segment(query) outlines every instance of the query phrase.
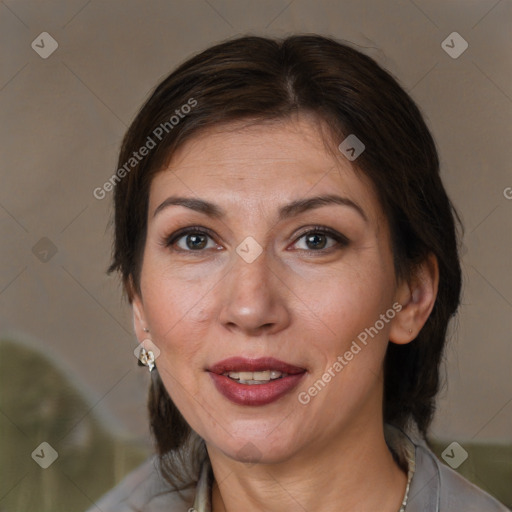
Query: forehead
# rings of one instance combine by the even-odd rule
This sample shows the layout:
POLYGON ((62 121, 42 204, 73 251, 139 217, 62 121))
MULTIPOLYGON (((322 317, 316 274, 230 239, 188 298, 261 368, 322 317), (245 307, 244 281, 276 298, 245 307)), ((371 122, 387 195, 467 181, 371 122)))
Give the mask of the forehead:
POLYGON ((180 147, 173 155, 168 167, 156 174, 152 181, 150 193, 150 213, 171 194, 176 194, 196 197, 220 204, 228 210, 234 207, 239 213, 241 208, 259 209, 263 212, 290 201, 322 194, 340 194, 358 203, 377 223, 382 215, 372 184, 362 172, 356 173, 351 163, 341 153, 337 154, 335 142, 331 142, 327 127, 314 117, 301 115, 291 119, 257 123, 237 122, 201 131, 180 147))

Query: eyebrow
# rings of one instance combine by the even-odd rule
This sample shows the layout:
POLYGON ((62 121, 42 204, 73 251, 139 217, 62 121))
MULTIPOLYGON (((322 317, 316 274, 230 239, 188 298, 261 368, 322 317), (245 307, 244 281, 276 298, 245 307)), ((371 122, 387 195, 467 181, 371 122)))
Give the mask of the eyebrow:
MULTIPOLYGON (((278 214, 279 221, 298 215, 306 211, 329 205, 338 205, 350 207, 359 213, 360 216, 368 223, 368 218, 363 209, 356 203, 350 199, 337 195, 331 194, 327 194, 304 199, 300 199, 280 207, 278 214)), ((226 218, 226 213, 224 209, 213 203, 200 199, 188 197, 170 196, 161 203, 154 211, 153 216, 154 217, 165 209, 171 206, 182 206, 218 219, 226 218)))

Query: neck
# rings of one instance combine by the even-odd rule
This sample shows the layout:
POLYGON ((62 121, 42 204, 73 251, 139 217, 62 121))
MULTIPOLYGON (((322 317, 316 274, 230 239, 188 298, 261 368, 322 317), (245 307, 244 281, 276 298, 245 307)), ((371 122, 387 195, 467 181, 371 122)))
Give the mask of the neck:
POLYGON ((323 445, 317 444, 281 463, 248 465, 231 459, 208 446, 215 481, 212 488, 212 512, 233 512, 241 510, 245 512, 261 511, 276 512, 284 510, 321 510, 325 512, 361 510, 378 510, 382 512, 398 512, 406 489, 407 477, 395 462, 385 440, 382 422, 373 425, 365 424, 345 430, 335 439, 323 445))

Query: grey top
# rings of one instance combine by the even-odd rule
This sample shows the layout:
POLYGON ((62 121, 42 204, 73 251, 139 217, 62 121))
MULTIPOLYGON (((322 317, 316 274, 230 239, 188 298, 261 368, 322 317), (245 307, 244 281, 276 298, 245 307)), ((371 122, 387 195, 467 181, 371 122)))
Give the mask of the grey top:
MULTIPOLYGON (((385 430, 386 441, 392 452, 408 467, 408 483, 404 498, 405 505, 399 511, 404 512, 510 512, 510 510, 488 494, 471 483, 440 461, 422 440, 413 441, 407 434, 387 424, 385 430)), ((158 459, 154 456, 129 474, 86 512, 211 512, 211 489, 210 482, 211 466, 207 457, 202 465, 197 484, 178 493, 162 476, 158 468, 158 459)))

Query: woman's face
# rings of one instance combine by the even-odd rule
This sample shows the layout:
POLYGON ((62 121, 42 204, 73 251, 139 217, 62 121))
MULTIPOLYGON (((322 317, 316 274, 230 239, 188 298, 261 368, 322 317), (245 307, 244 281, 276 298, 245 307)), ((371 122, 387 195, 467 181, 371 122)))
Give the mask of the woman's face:
POLYGON ((284 461, 295 455, 311 453, 340 437, 382 421, 382 363, 392 331, 399 293, 395 279, 388 225, 371 185, 353 171, 351 163, 340 153, 337 157, 326 150, 317 121, 302 115, 296 119, 243 127, 239 124, 206 131, 190 140, 174 155, 169 168, 153 177, 150 193, 147 236, 140 279, 141 293, 134 301, 137 332, 148 326, 152 340, 161 352, 155 363, 166 388, 187 422, 206 441, 209 447, 235 459, 268 462, 284 461), (178 197, 189 200, 188 206, 175 204, 178 197))

